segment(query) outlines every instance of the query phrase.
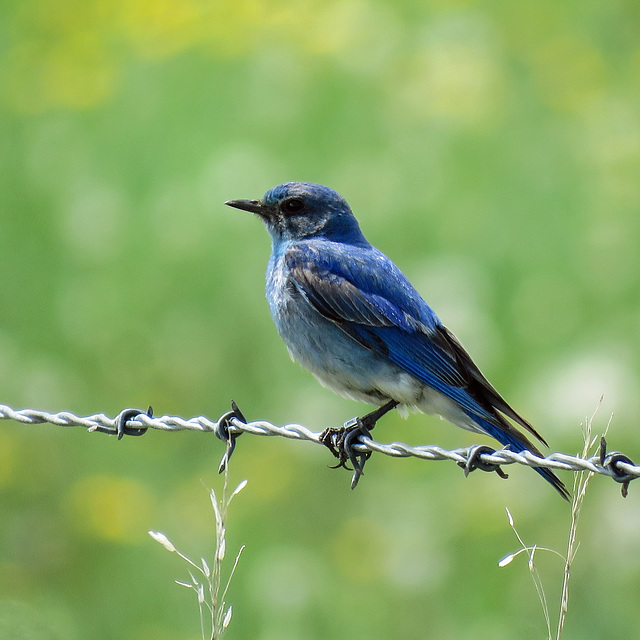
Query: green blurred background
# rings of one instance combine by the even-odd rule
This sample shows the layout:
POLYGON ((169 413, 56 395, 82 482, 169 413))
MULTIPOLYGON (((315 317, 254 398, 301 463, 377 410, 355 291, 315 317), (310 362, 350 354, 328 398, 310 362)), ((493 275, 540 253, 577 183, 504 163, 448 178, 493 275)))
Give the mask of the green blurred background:
MULTIPOLYGON (((301 423, 315 430, 341 423, 366 407, 336 397, 290 361, 270 321, 263 291, 269 240, 258 219, 223 206, 225 199, 258 197, 280 181, 305 180, 328 184, 349 199, 368 238, 397 262, 509 400, 540 429, 553 449, 573 453, 582 449, 581 425, 606 394, 593 428, 600 433, 612 417, 610 445, 640 459, 638 430, 640 354, 640 10, 637 0, 441 1, 376 0, 4 0, 0 9, 0 402, 16 407, 116 415, 123 407, 153 405, 157 414, 221 416, 234 398, 250 419, 301 423)), ((305 443, 244 436, 232 461, 230 482, 250 481, 230 510, 228 553, 247 545, 229 594, 235 612, 227 637, 265 640, 423 638, 546 638, 543 616, 523 556, 501 570, 497 560, 519 547, 503 509, 508 506, 525 541, 565 552, 569 508, 532 470, 511 467, 509 481, 479 472, 466 479, 456 466, 374 456, 357 491, 349 490, 349 473, 329 470, 329 453, 305 443)), ((212 557, 214 521, 205 486, 221 488, 216 468, 224 447, 212 435, 154 432, 120 441, 84 429, 0 424, 0 638, 174 640, 200 638, 196 599, 171 581, 187 577, 186 567, 147 536, 147 529, 162 529, 187 555, 212 557)), ((640 486, 624 502, 612 481, 595 477, 583 508, 565 639, 606 638, 640 633, 640 486)), ((478 442, 478 438, 430 417, 388 415, 375 432, 379 440, 455 447, 478 442)), ((537 555, 553 616, 558 608, 562 565, 553 555, 537 555)))

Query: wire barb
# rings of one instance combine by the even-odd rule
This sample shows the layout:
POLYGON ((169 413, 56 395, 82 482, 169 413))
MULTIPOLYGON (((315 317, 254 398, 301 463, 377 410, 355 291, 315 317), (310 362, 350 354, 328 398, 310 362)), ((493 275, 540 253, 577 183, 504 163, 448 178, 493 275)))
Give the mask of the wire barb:
POLYGON ((146 412, 131 408, 123 410, 115 419, 116 427, 116 432, 118 440, 122 439, 124 435, 139 436, 144 435, 149 427, 130 427, 128 424, 129 420, 133 419, 140 415, 145 415, 150 418, 153 417, 153 410, 151 406, 149 406, 146 412))
POLYGON ((217 437, 227 444, 226 450, 219 465, 218 473, 223 473, 227 468, 228 463, 236 445, 236 440, 243 432, 234 433, 230 429, 231 421, 232 417, 244 425, 247 422, 243 414, 233 399, 231 402, 232 410, 223 415, 218 421, 215 426, 214 431, 217 437))
MULTIPOLYGON (((189 430, 214 433, 228 445, 220 464, 222 469, 227 465, 238 435, 245 433, 261 436, 275 436, 307 441, 326 446, 321 439, 323 434, 314 432, 301 425, 293 424, 277 426, 265 421, 248 422, 236 404, 232 402, 232 410, 222 415, 218 421, 214 422, 203 416, 186 419, 174 416, 154 417, 150 407, 147 412, 128 409, 112 419, 101 413, 81 418, 69 412, 50 413, 32 409, 15 410, 7 405, 0 405, 0 419, 11 420, 30 425, 47 423, 65 427, 77 426, 107 434, 119 435, 121 428, 123 435, 141 435, 148 429, 167 431, 189 430)), ((518 464, 531 467, 576 472, 585 471, 610 477, 621 485, 623 498, 627 496, 630 482, 640 476, 640 468, 627 456, 619 452, 607 453, 607 442, 602 438, 598 454, 588 458, 560 453, 553 453, 545 457, 539 457, 528 451, 517 453, 506 448, 497 450, 481 445, 449 450, 433 445, 411 446, 398 442, 383 444, 376 442, 369 436, 359 433, 351 444, 355 456, 368 456, 375 452, 398 458, 415 457, 425 460, 451 460, 464 468, 467 473, 475 469, 494 471, 505 465, 518 464)), ((360 473, 356 472, 358 479, 363 474, 360 467, 360 473)))
POLYGON ((608 469, 611 473, 611 477, 617 482, 621 484, 621 494, 623 498, 627 498, 629 483, 638 476, 626 470, 630 467, 635 466, 632 460, 627 456, 619 452, 615 452, 607 453, 607 443, 605 437, 601 436, 600 447, 599 454, 600 464, 604 469, 608 469))
MULTIPOLYGON (((479 470, 487 472, 496 472, 502 479, 507 479, 509 475, 504 472, 499 464, 485 462, 482 456, 495 454, 496 450, 489 446, 485 445, 476 445, 469 448, 468 456, 465 463, 459 462, 456 464, 464 469, 464 474, 466 478, 472 471, 479 470)), ((503 450, 509 450, 509 444, 503 450)))

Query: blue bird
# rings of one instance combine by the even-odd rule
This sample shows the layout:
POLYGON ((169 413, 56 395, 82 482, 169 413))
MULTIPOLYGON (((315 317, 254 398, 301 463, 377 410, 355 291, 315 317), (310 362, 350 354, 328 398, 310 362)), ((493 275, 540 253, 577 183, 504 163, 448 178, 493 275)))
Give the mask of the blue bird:
MULTIPOLYGON (((366 240, 347 202, 331 188, 313 183, 291 182, 274 187, 261 200, 231 200, 227 205, 256 214, 262 219, 272 238, 272 250, 267 269, 266 296, 275 325, 292 358, 315 375, 321 384, 344 396, 377 406, 367 426, 372 427, 380 416, 398 405, 437 415, 464 429, 490 436, 517 453, 526 450, 541 456, 537 448, 512 422, 520 426, 546 445, 532 425, 513 410, 483 375, 458 340, 443 324, 396 265, 366 240)), ((536 468, 538 472, 567 500, 570 493, 550 469, 536 468)))

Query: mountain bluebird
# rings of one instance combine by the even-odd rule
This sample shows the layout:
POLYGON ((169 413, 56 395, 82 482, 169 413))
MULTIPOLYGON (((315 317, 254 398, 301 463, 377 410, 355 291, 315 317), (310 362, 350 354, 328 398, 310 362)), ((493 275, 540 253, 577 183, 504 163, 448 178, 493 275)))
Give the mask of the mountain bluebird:
MULTIPOLYGON (((272 250, 267 269, 266 296, 274 322, 293 359, 310 371, 325 386, 344 396, 376 405, 379 409, 367 415, 369 428, 382 415, 397 405, 440 416, 462 428, 492 437, 515 452, 527 451, 542 456, 534 444, 515 427, 515 423, 546 444, 531 424, 513 410, 483 375, 454 335, 445 327, 396 265, 366 240, 347 202, 331 188, 311 183, 289 182, 273 188, 260 200, 232 200, 227 205, 257 214, 263 221, 272 238, 272 250)), ((549 469, 537 468, 538 472, 566 499, 568 491, 558 477, 549 469)))

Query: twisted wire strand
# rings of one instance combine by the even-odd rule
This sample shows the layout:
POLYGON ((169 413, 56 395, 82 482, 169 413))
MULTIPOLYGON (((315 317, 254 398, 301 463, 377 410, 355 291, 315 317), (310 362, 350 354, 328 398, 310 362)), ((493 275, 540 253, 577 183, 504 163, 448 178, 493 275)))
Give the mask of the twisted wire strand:
MULTIPOLYGON (((202 416, 185 419, 175 416, 152 417, 150 409, 147 413, 127 409, 113 419, 102 413, 81 417, 67 411, 52 413, 31 409, 16 410, 6 405, 0 405, 0 419, 12 420, 25 424, 40 424, 47 423, 65 427, 83 427, 91 431, 122 435, 123 422, 127 424, 124 434, 141 435, 149 428, 164 431, 174 431, 189 430, 214 433, 220 438, 228 442, 235 441, 235 437, 243 433, 250 433, 260 436, 278 436, 291 439, 308 441, 325 446, 321 439, 321 433, 316 433, 301 425, 295 424, 277 426, 265 421, 244 422, 238 410, 228 412, 215 421, 202 416)), ((556 452, 544 457, 539 457, 528 451, 517 453, 508 449, 494 450, 483 445, 478 445, 450 450, 434 445, 411 446, 400 442, 382 444, 362 434, 353 447, 358 454, 379 453, 397 458, 414 457, 426 460, 451 460, 468 469, 471 458, 478 458, 481 464, 489 470, 512 464, 576 472, 585 471, 610 477, 622 484, 624 496, 630 481, 640 477, 640 466, 634 464, 629 457, 619 452, 606 453, 606 444, 602 439, 600 453, 588 458, 556 452)), ((223 460, 224 465, 229 457, 229 452, 223 460)))

